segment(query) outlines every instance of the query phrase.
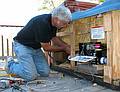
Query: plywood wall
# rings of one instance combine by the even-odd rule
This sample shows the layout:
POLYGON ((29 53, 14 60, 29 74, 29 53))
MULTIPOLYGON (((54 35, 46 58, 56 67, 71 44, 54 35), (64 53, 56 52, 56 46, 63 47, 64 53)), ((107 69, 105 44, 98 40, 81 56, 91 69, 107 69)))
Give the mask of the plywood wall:
POLYGON ((104 65, 104 82, 105 82, 116 85, 120 85, 120 11, 118 10, 114 11, 111 11, 103 14, 81 19, 73 22, 73 26, 72 30, 69 30, 70 26, 67 26, 69 27, 63 30, 67 32, 68 32, 67 35, 64 35, 60 37, 66 42, 74 47, 75 45, 75 50, 73 47, 73 51, 79 50, 77 49, 79 48, 78 44, 84 42, 91 42, 95 41, 105 43, 107 44, 107 65, 104 65), (104 27, 105 35, 105 39, 99 40, 92 40, 90 36, 91 36, 90 31, 91 33, 91 28, 95 27, 99 27, 97 26, 102 26, 104 27), (68 34, 70 31, 71 33, 69 36, 68 34), (72 41, 75 44, 71 44, 72 41), (70 38, 73 37, 72 39, 70 38))
MULTIPOLYGON (((96 15, 98 16, 94 16, 86 18, 81 19, 73 22, 73 27, 72 31, 75 32, 75 39, 74 37, 75 43, 75 49, 78 50, 79 46, 78 44, 81 43, 95 41, 99 41, 103 43, 106 43, 106 38, 102 40, 91 40, 91 35, 90 31, 91 33, 91 28, 94 27, 103 26, 103 15, 96 15)), ((71 37, 69 35, 65 36, 67 35, 60 37, 66 42, 70 44, 71 42, 72 41, 68 38, 71 37)), ((70 27, 69 25, 66 29, 62 29, 65 31, 70 32, 69 26, 70 27)))

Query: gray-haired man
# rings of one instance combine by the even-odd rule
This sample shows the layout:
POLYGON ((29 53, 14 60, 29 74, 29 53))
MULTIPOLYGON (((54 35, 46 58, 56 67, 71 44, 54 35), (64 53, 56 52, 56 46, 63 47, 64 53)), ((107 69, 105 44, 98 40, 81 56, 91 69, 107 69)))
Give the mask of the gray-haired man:
POLYGON ((70 46, 68 45, 57 37, 56 34, 56 30, 62 28, 68 24, 72 19, 71 14, 68 8, 64 7, 59 7, 55 9, 54 9, 52 13, 53 14, 45 14, 37 16, 31 19, 23 29, 18 33, 16 37, 12 38, 14 39, 14 50, 17 56, 17 58, 18 62, 13 62, 15 61, 11 58, 12 57, 8 58, 8 63, 6 67, 8 73, 10 73, 15 74, 28 81, 33 80, 37 78, 38 74, 41 76, 48 76, 49 74, 49 66, 46 59, 44 54, 42 50, 41 51, 41 47, 46 51, 54 51, 52 52, 60 51, 64 51, 69 54, 70 54, 70 46), (57 47, 52 46, 48 43, 51 41, 58 46, 57 47))

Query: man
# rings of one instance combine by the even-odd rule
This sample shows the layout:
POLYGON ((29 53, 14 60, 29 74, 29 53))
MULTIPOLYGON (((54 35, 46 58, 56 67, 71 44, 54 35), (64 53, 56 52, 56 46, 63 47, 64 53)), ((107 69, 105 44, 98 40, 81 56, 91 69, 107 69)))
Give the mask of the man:
POLYGON ((48 76, 49 74, 50 69, 44 54, 42 50, 41 51, 41 47, 46 51, 50 51, 54 52, 59 51, 64 51, 69 54, 70 54, 70 46, 68 45, 57 37, 56 38, 56 33, 57 29, 60 29, 67 25, 72 19, 70 10, 68 8, 61 6, 63 7, 59 7, 53 10, 52 14, 45 14, 37 16, 31 19, 23 29, 18 33, 16 37, 12 38, 14 39, 14 48, 17 58, 18 62, 14 62, 13 58, 9 57, 7 60, 8 62, 6 67, 7 71, 7 73, 10 73, 15 74, 28 81, 36 79, 38 75, 43 76, 48 76), (58 47, 51 46, 49 43, 51 41, 58 47))

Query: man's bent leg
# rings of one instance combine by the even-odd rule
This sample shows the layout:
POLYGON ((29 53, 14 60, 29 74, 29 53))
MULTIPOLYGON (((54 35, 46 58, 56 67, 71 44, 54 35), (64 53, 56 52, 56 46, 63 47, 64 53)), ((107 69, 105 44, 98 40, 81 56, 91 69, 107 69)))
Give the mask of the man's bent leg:
POLYGON ((34 60, 36 67, 37 71, 40 75, 41 76, 47 77, 49 74, 50 70, 49 66, 47 62, 47 60, 45 56, 45 55, 41 49, 37 50, 36 49, 36 54, 34 56, 34 60))
POLYGON ((33 55, 33 50, 32 49, 21 44, 17 42, 15 42, 14 45, 14 49, 17 56, 17 58, 18 62, 12 62, 9 67, 11 68, 9 68, 11 73, 15 74, 27 80, 27 81, 32 80, 34 80, 37 76, 38 75, 37 72, 36 67, 33 60, 32 53, 33 55))

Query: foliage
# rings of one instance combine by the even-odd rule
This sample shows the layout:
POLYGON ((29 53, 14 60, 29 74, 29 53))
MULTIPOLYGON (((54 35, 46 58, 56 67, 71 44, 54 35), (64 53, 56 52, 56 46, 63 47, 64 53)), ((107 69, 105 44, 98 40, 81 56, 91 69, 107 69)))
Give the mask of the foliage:
POLYGON ((104 2, 106 0, 100 0, 100 2, 104 2))
POLYGON ((52 10, 56 7, 57 7, 65 1, 63 0, 44 0, 42 4, 39 8, 38 10, 40 11, 41 10, 46 10, 51 11, 52 10))

